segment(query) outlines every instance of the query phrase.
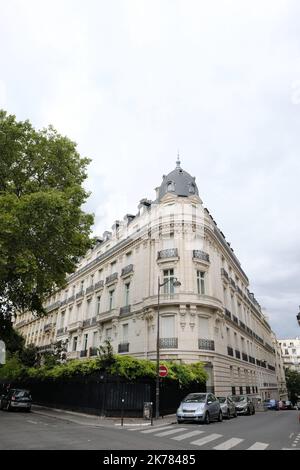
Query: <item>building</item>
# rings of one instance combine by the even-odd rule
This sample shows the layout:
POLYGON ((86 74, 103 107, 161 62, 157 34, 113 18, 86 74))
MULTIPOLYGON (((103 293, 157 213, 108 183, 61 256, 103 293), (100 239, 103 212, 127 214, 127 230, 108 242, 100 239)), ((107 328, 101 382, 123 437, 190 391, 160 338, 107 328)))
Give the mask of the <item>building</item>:
POLYGON ((219 394, 231 394, 252 393, 266 397, 279 398, 279 393, 276 372, 276 355, 271 328, 253 294, 249 290, 249 281, 233 250, 207 209, 203 206, 194 177, 182 169, 178 160, 176 168, 163 178, 161 185, 156 190, 156 200, 141 199, 136 215, 127 214, 121 221, 115 221, 111 231, 105 232, 96 245, 80 262, 76 271, 68 277, 68 283, 66 288, 53 294, 46 304, 48 317, 36 320, 30 312, 18 316, 15 327, 26 337, 26 344, 34 343, 44 352, 57 340, 68 340, 68 359, 93 356, 97 353, 97 348, 106 338, 110 338, 115 351, 121 354, 128 354, 140 358, 156 359, 156 335, 158 292, 158 277, 161 283, 166 282, 160 294, 160 355, 163 360, 183 361, 190 363, 202 360, 209 375, 207 389, 219 394), (175 288, 172 283, 173 278, 180 280, 181 286, 175 288))
POLYGON ((279 340, 279 344, 280 344, 284 367, 295 371, 300 372, 300 337, 296 337, 295 339, 287 339, 279 340))

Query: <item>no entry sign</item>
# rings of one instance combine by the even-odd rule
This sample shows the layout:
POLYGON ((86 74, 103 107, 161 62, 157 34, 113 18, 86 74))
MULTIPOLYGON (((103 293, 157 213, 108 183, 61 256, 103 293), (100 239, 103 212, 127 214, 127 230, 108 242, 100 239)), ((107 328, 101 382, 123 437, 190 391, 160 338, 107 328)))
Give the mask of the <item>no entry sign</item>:
POLYGON ((166 366, 162 365, 160 365, 159 370, 159 376, 162 377, 166 377, 168 374, 168 370, 166 366))

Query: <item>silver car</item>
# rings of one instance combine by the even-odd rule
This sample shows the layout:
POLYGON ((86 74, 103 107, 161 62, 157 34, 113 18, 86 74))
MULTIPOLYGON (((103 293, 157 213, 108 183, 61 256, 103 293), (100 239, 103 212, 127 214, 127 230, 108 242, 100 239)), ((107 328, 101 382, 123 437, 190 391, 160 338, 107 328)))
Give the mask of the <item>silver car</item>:
POLYGON ((230 397, 227 397, 223 396, 221 397, 217 397, 220 403, 221 409, 223 416, 229 419, 231 417, 237 417, 237 412, 236 407, 233 401, 232 401, 230 397))
POLYGON ((223 417, 219 401, 217 399, 213 394, 209 393, 191 393, 184 398, 179 407, 176 414, 178 423, 181 423, 185 421, 192 421, 196 422, 209 424, 213 420, 223 421, 222 420, 223 417))

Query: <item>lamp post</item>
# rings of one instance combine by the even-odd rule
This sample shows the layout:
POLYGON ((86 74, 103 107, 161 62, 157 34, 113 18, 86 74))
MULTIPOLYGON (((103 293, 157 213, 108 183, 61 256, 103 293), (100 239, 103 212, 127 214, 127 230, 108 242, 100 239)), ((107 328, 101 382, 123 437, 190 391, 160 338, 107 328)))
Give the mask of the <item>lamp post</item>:
POLYGON ((160 288, 164 286, 168 283, 170 282, 174 287, 179 287, 181 284, 176 277, 168 279, 162 283, 160 283, 160 279, 158 276, 158 291, 157 314, 157 333, 156 356, 156 407, 155 418, 158 419, 159 417, 159 380, 160 378, 159 373, 160 351, 160 296, 160 288))

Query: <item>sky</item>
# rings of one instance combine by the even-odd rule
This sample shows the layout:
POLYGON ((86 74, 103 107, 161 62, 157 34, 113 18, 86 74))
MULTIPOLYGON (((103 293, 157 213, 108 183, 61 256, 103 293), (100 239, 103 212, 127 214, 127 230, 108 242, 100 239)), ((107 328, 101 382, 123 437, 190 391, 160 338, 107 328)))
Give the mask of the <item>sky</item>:
POLYGON ((163 175, 173 170, 179 149, 183 169, 195 176, 200 196, 233 248, 250 280, 250 288, 268 316, 271 326, 280 338, 296 337, 300 331, 296 319, 300 302, 300 219, 299 215, 300 181, 300 3, 296 0, 209 0, 84 0, 0 0, 0 107, 17 116, 18 120, 29 119, 36 128, 43 128, 50 124, 77 143, 80 154, 91 158, 86 185, 91 194, 85 209, 95 214, 94 232, 100 235, 127 213, 136 213, 140 198, 155 198, 154 188, 160 185, 163 175))

